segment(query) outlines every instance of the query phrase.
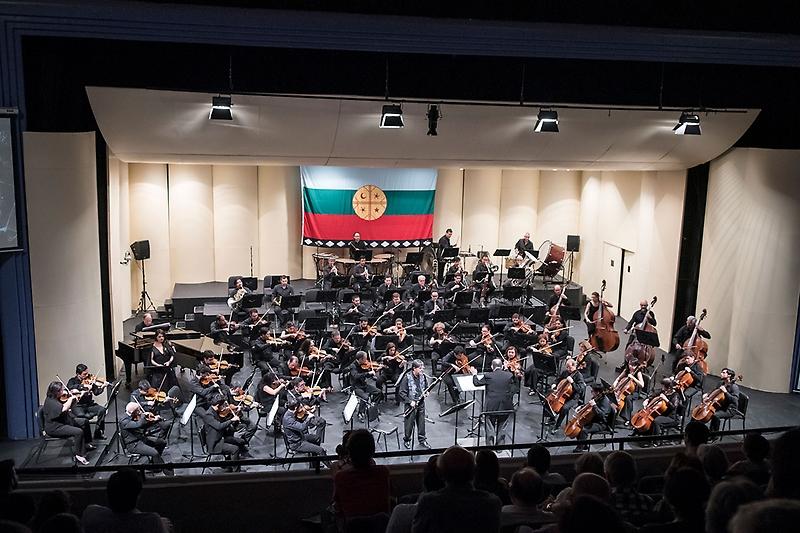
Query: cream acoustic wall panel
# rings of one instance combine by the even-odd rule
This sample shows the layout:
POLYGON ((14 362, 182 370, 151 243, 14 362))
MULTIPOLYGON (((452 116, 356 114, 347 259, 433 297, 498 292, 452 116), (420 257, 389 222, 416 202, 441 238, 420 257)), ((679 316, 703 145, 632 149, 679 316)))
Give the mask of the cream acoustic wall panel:
POLYGON ((128 164, 122 162, 110 153, 108 158, 109 176, 109 262, 112 308, 112 322, 114 342, 126 340, 123 331, 123 321, 129 318, 132 309, 131 298, 131 285, 130 266, 126 263, 122 263, 131 243, 129 227, 130 221, 129 200, 128 164))
POLYGON ((599 288, 601 279, 603 244, 596 236, 599 220, 602 210, 600 199, 600 190, 602 178, 602 170, 583 171, 581 179, 580 211, 578 233, 581 239, 579 252, 574 254, 575 265, 573 269, 573 279, 584 286, 587 294, 599 288))
POLYGON ((434 210, 434 216, 433 237, 435 241, 443 235, 446 229, 451 228, 455 232, 450 242, 459 245, 463 242, 462 233, 463 171, 459 169, 443 168, 437 170, 437 179, 434 210))
POLYGON ((500 219, 498 247, 511 248, 513 253, 513 247, 517 240, 523 236, 525 232, 530 232, 535 239, 537 224, 538 196, 540 183, 538 170, 502 170, 502 177, 500 208, 500 219))
MULTIPOLYGON (((130 241, 150 240, 151 259, 145 261, 145 269, 147 277, 147 291, 156 306, 162 305, 165 299, 171 297, 173 287, 171 271, 169 208, 167 185, 167 166, 163 164, 138 163, 129 165, 130 235, 130 241)), ((137 307, 142 287, 141 261, 134 261, 130 264, 131 286, 131 300, 133 307, 137 307)))
POLYGON ((625 250, 638 251, 639 209, 639 203, 641 196, 642 172, 628 172, 606 171, 602 175, 600 195, 601 214, 599 218, 599 229, 606 241, 625 250))
POLYGON ((311 250, 303 251, 301 245, 302 213, 299 167, 276 167, 260 166, 258 171, 259 226, 260 268, 261 276, 287 274, 293 279, 301 277, 303 272, 304 255, 311 254, 311 250))
POLYGON ((214 258, 214 214, 212 183, 212 167, 208 165, 191 165, 169 164, 169 221, 172 279, 173 283, 194 283, 212 280, 215 275, 214 258))
POLYGON ((540 170, 537 221, 537 232, 532 237, 537 245, 545 240, 549 240, 565 248, 567 234, 576 234, 578 230, 581 204, 581 171, 550 171, 540 170))
MULTIPOLYGON (((465 174, 464 187, 464 208, 463 212, 461 249, 465 251, 470 250, 474 253, 482 248, 491 254, 497 248, 500 216, 500 203, 502 180, 502 173, 500 169, 467 169, 465 174)), ((464 266, 471 272, 474 267, 475 262, 471 257, 464 266)), ((496 263, 496 259, 492 258, 492 262, 496 263)))
POLYGON ((800 237, 800 190, 797 186, 796 170, 800 164, 800 151, 736 149, 711 164, 698 295, 698 300, 708 304, 709 312, 707 326, 713 337, 710 342, 709 365, 716 372, 725 365, 744 375, 743 384, 760 390, 785 392, 789 390, 791 364, 800 292, 800 258, 796 250, 800 237))
POLYGON ((213 203, 215 280, 226 282, 229 276, 240 275, 249 275, 251 271, 251 250, 253 275, 259 278, 260 270, 258 191, 258 169, 254 166, 214 165, 212 170, 213 174, 213 203))
POLYGON ((85 363, 94 371, 105 374, 102 320, 102 294, 100 284, 100 270, 95 141, 94 133, 39 133, 25 132, 23 136, 29 245, 37 366, 40 398, 44 398, 47 385, 59 374, 65 381, 73 375, 77 363, 85 363))

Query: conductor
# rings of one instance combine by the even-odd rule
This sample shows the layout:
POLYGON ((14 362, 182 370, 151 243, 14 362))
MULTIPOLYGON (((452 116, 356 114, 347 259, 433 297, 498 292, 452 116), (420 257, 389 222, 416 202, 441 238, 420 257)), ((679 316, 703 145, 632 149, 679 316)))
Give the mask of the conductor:
MULTIPOLYGON (((510 411, 514 408, 512 398, 515 387, 515 381, 512 373, 503 369, 503 362, 498 357, 491 361, 491 372, 487 372, 481 377, 477 377, 477 369, 472 368, 474 386, 485 386, 484 399, 484 411, 490 412, 497 411, 510 411)), ((486 415, 486 423, 487 445, 491 446, 495 444, 504 445, 509 414, 504 415, 486 415)))

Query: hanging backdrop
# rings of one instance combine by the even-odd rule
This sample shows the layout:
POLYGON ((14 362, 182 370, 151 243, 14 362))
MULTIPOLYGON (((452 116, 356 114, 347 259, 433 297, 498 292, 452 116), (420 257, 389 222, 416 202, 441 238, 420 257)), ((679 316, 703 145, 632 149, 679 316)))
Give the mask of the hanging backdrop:
POLYGON ((359 231, 362 239, 373 247, 406 247, 427 245, 431 242, 433 229, 433 213, 437 173, 435 169, 402 169, 356 168, 319 166, 302 166, 301 171, 303 206, 303 244, 311 246, 338 247, 347 246, 354 232, 359 231))

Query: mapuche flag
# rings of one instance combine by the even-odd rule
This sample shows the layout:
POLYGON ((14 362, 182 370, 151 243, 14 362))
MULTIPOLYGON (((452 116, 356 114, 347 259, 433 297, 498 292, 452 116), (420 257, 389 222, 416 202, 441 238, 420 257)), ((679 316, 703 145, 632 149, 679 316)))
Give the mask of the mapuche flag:
POLYGON ((433 229, 433 213, 437 174, 435 169, 403 169, 302 166, 301 171, 303 206, 303 245, 335 247, 346 246, 351 239, 354 232, 360 232, 361 239, 374 246, 405 247, 427 245, 431 241, 433 229))

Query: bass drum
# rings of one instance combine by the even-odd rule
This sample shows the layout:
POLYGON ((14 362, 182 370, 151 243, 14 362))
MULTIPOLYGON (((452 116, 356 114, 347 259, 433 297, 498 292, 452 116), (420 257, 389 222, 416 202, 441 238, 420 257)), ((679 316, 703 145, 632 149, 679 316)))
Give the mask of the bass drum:
POLYGON ((562 270, 566 252, 565 248, 555 244, 550 241, 544 241, 540 247, 536 269, 545 276, 553 277, 562 270))

